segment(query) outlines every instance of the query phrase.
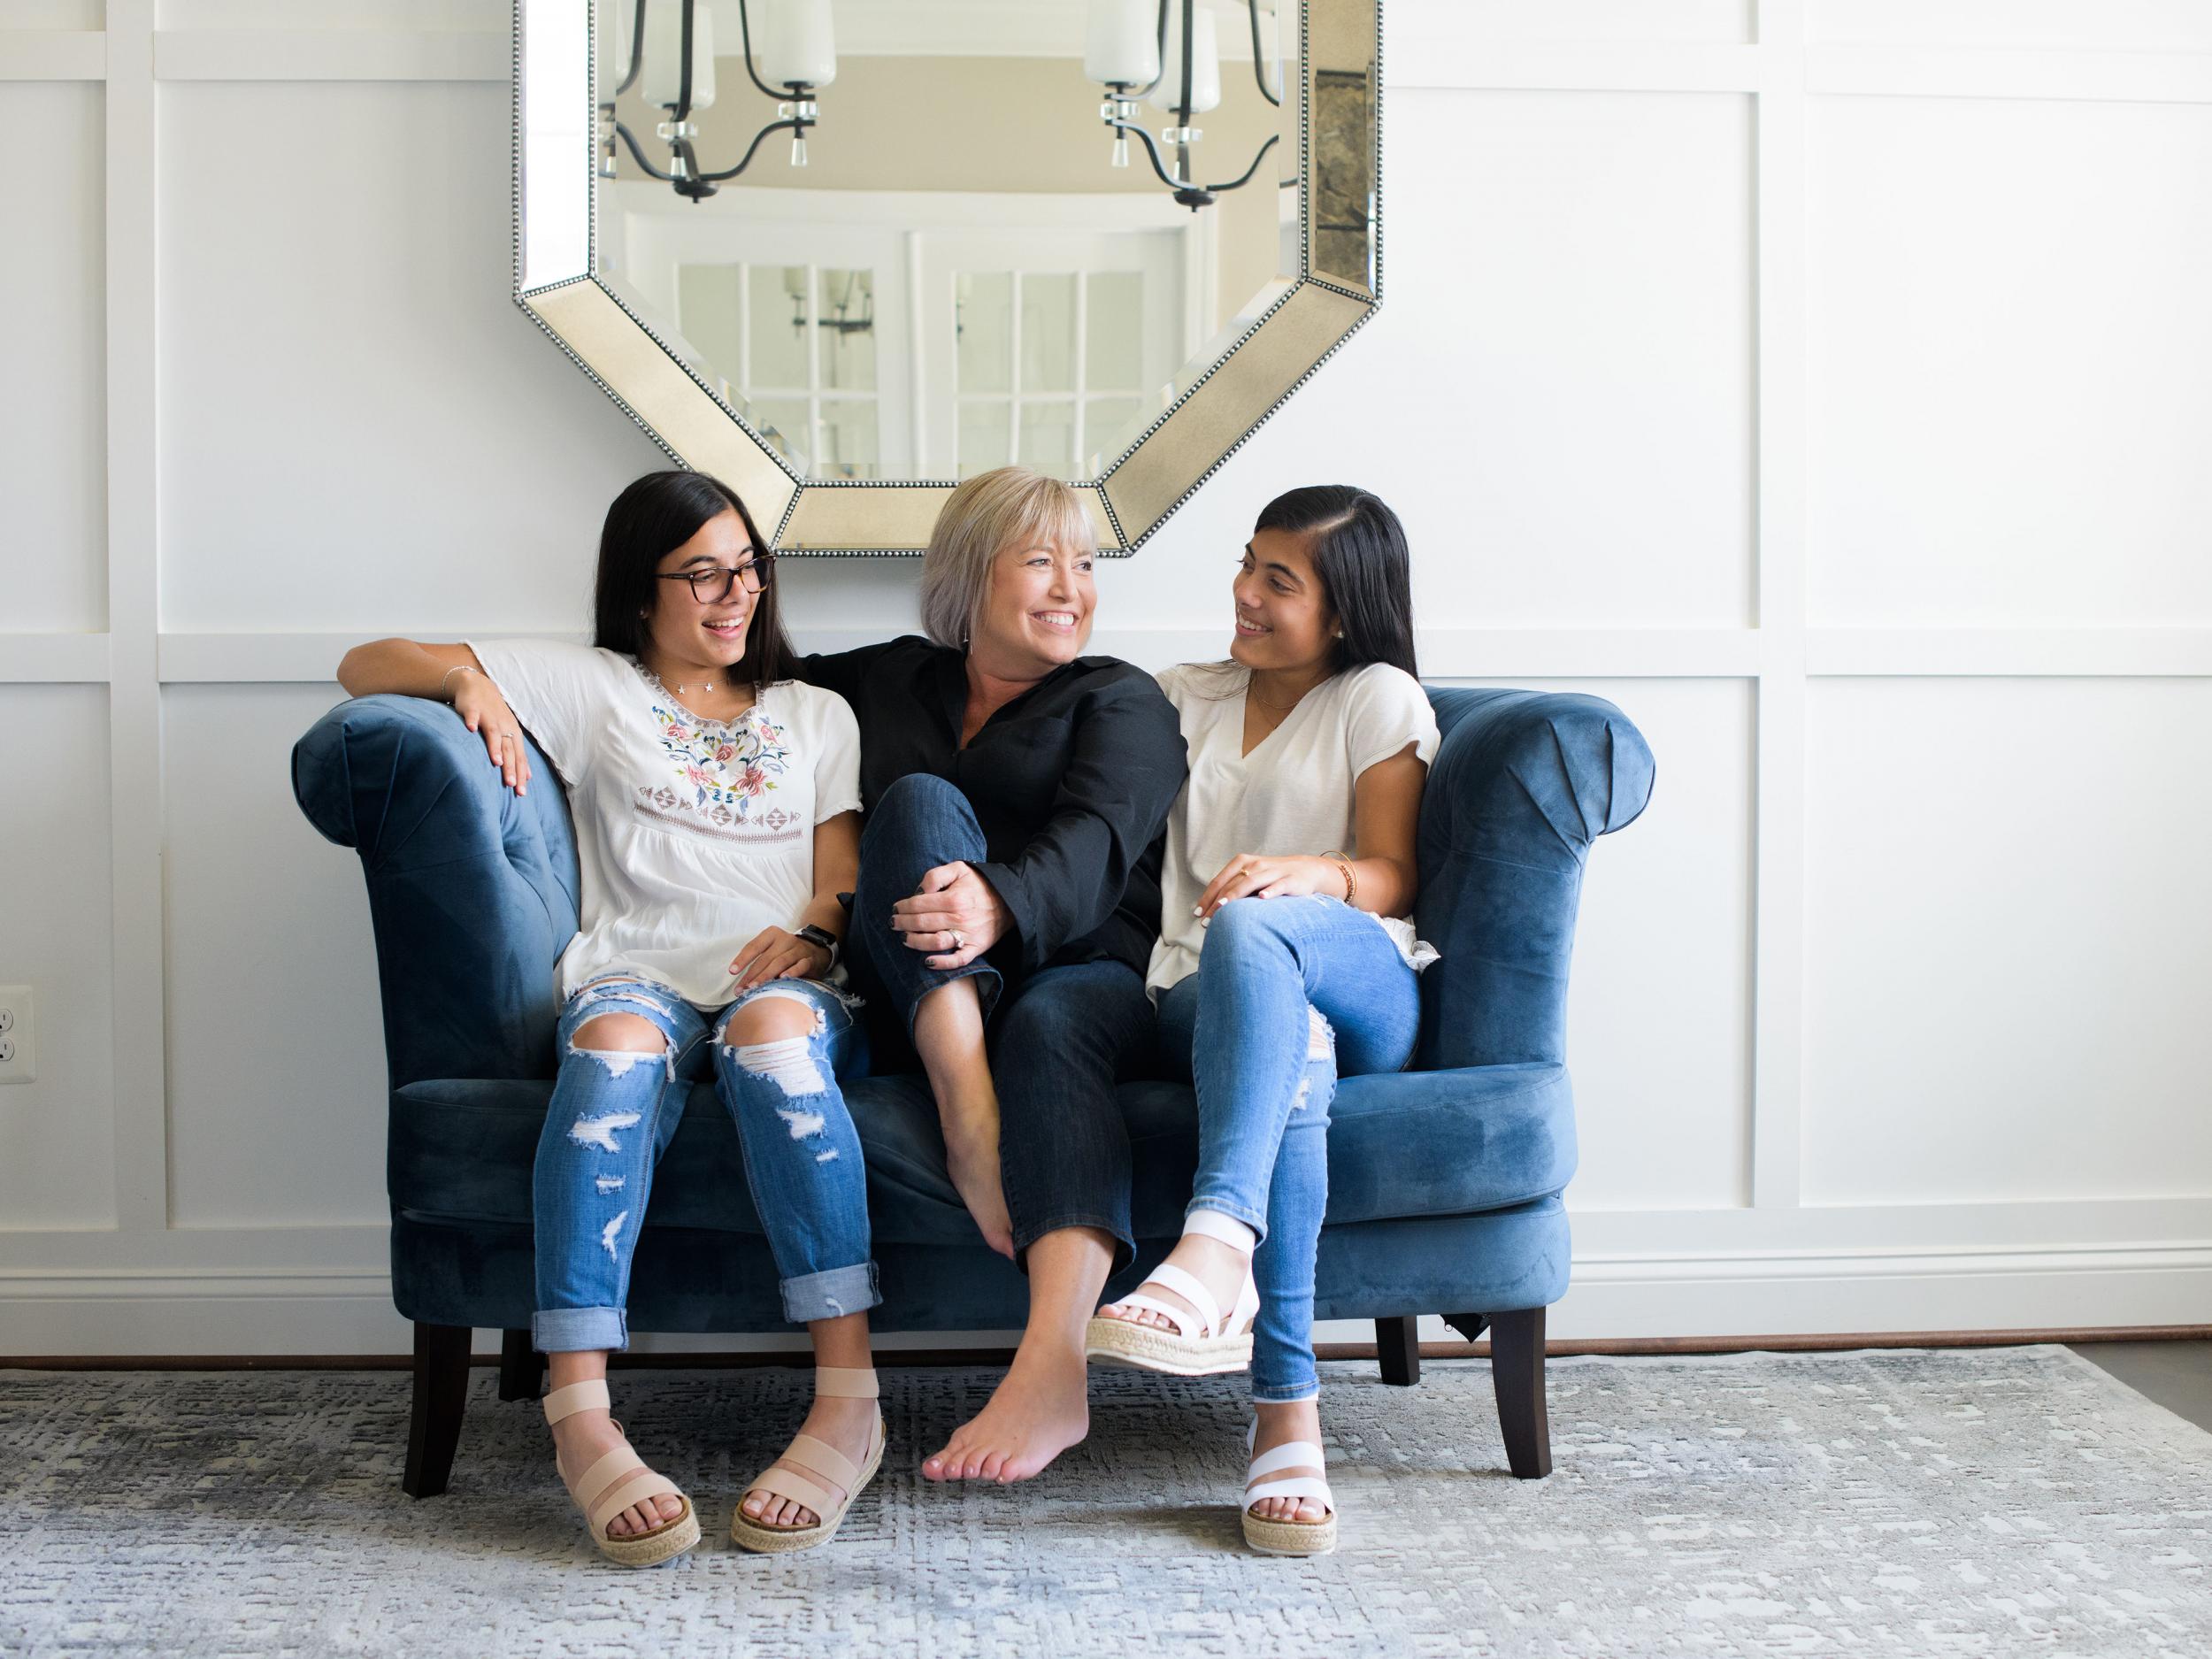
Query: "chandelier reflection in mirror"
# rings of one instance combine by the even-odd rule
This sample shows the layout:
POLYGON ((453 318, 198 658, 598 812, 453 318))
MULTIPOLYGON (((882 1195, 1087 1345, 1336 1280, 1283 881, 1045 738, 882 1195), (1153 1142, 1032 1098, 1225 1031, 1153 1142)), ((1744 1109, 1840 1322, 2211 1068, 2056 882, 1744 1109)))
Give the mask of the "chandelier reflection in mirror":
POLYGON ((770 134, 791 131, 790 165, 796 169, 808 165, 807 131, 819 120, 815 93, 835 80, 836 62, 830 0, 758 0, 764 24, 759 70, 756 70, 750 0, 737 0, 744 70, 755 87, 776 104, 778 119, 761 127, 736 164, 717 171, 703 168, 695 146, 700 133, 693 116, 715 104, 717 94, 712 12, 691 0, 634 0, 634 11, 617 26, 617 86, 599 107, 600 176, 616 178, 618 140, 649 176, 671 184, 677 194, 698 204, 716 193, 720 184, 744 173, 770 134), (618 118, 618 99, 641 82, 646 101, 664 110, 670 119, 657 125, 656 134, 671 149, 667 169, 655 166, 630 127, 618 118))
MULTIPOLYGON (((1215 12, 1197 0, 1090 0, 1084 57, 1086 75, 1105 86, 1109 96, 1099 110, 1102 120, 1115 134, 1110 154, 1114 168, 1130 165, 1130 136, 1141 141, 1155 173, 1179 203, 1194 212, 1251 182, 1281 135, 1271 134, 1240 175, 1221 183, 1200 184, 1194 179, 1194 148, 1204 136, 1194 118, 1218 108, 1222 101, 1221 58, 1215 12), (1138 124, 1141 100, 1176 119, 1156 142, 1150 131, 1138 124), (1176 168, 1171 172, 1161 154, 1162 143, 1176 151, 1176 168)), ((1253 73, 1260 96, 1272 107, 1282 104, 1279 36, 1281 9, 1269 12, 1263 32, 1259 0, 1243 0, 1250 31, 1253 73)))

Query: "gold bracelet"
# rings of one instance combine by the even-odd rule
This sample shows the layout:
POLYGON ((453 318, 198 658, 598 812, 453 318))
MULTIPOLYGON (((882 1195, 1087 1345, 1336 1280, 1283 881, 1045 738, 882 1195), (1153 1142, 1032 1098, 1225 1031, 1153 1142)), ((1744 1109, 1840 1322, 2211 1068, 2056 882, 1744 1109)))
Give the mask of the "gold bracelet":
POLYGON ((1356 888, 1356 876, 1352 864, 1342 851, 1332 850, 1321 855, 1324 858, 1336 864, 1346 886, 1345 902, 1348 905, 1355 905, 1356 888))

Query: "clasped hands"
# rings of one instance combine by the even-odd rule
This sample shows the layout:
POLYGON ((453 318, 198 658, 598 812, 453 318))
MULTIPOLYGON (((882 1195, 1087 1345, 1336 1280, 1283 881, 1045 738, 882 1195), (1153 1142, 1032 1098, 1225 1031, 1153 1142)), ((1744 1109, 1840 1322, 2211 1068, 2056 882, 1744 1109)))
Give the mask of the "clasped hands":
POLYGON ((1014 918, 997 890, 969 864, 956 861, 926 872, 915 894, 893 904, 892 923, 910 949, 926 952, 925 965, 933 971, 961 969, 986 953, 1008 932, 1014 918))

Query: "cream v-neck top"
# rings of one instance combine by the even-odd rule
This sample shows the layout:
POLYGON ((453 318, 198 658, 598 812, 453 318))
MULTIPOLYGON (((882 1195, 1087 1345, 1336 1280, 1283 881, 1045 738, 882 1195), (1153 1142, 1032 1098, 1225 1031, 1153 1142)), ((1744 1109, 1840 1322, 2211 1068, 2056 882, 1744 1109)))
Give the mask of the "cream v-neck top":
MULTIPOLYGON (((1412 747, 1424 765, 1432 761, 1440 740, 1432 705, 1418 680, 1389 664, 1371 664, 1335 676, 1309 692, 1248 756, 1241 751, 1249 671, 1237 665, 1184 664, 1159 675, 1161 687, 1178 710, 1188 752, 1188 776, 1168 819, 1164 849, 1162 930, 1149 964, 1146 986, 1154 997, 1198 969, 1204 931, 1193 911, 1200 895, 1228 861, 1241 854, 1315 855, 1338 849, 1356 858, 1356 781, 1369 768, 1412 747)), ((1417 972, 1438 958, 1433 948, 1418 941, 1410 921, 1370 914, 1417 972)))

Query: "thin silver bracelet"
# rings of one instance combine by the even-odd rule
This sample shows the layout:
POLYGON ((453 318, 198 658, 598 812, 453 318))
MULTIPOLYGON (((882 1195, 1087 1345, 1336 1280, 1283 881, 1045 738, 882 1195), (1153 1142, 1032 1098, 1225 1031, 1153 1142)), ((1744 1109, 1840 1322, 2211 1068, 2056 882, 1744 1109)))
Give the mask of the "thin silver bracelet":
POLYGON ((446 686, 454 673, 465 672, 480 672, 471 664, 457 664, 449 668, 442 678, 438 692, 439 700, 451 702, 446 692, 446 686))

